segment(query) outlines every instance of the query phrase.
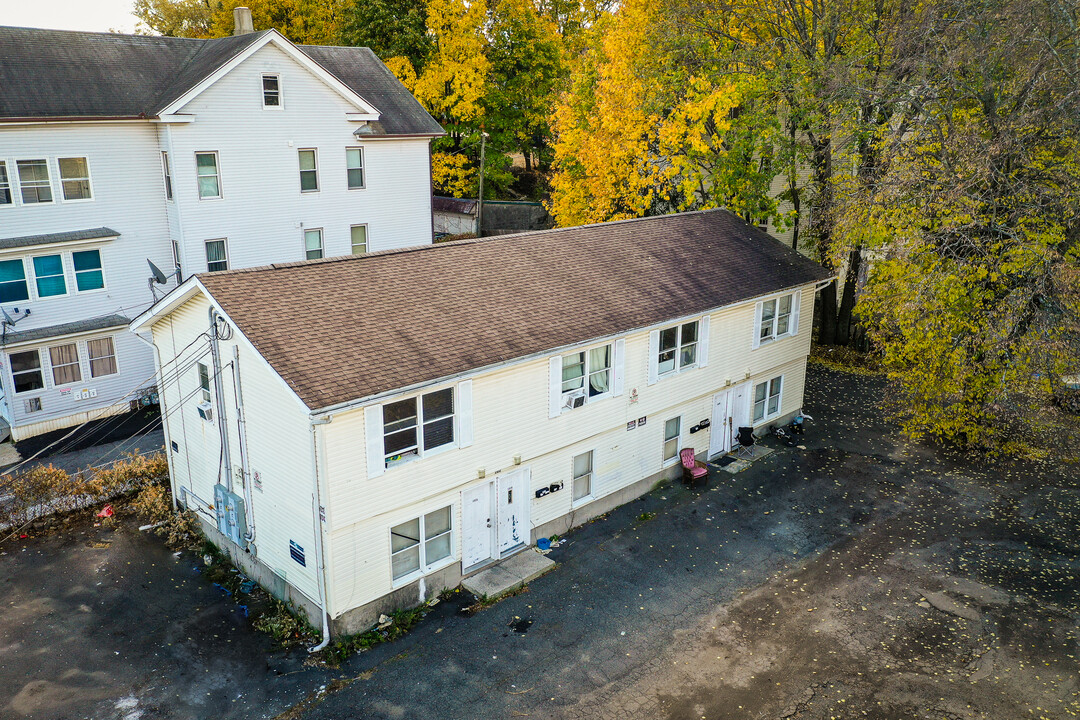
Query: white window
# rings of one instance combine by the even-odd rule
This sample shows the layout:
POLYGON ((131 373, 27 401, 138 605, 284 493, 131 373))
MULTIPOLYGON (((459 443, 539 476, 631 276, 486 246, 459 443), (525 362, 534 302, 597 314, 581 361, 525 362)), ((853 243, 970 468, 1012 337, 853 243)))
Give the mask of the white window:
POLYGON ((665 464, 671 464, 678 460, 680 451, 681 417, 676 417, 665 421, 663 452, 663 460, 665 464))
POLYGON ((218 152, 196 153, 197 177, 199 195, 200 199, 213 199, 222 197, 218 160, 218 152))
POLYGON ((367 225, 354 225, 350 227, 351 243, 351 252, 355 255, 359 255, 368 252, 368 248, 367 225))
POLYGON ((44 385, 41 362, 39 351, 35 350, 11 353, 9 357, 14 384, 14 392, 18 394, 43 389, 44 385))
POLYGON ((88 200, 92 199, 90 176, 87 157, 67 157, 65 158, 58 158, 58 162, 62 192, 65 201, 88 200))
POLYGON ((698 355, 698 320, 660 330, 657 360, 658 375, 663 375, 696 365, 698 355))
POLYGON ((391 554, 392 576, 395 581, 414 574, 422 574, 430 571, 437 563, 450 557, 452 552, 452 506, 447 506, 391 528, 391 554))
POLYGON ((262 87, 263 107, 273 109, 281 109, 281 101, 280 77, 276 74, 262 74, 262 87))
POLYGON ((612 346, 608 344, 600 347, 568 354, 562 356, 562 393, 564 409, 572 409, 581 406, 590 400, 606 396, 611 392, 612 358, 612 346))
POLYGON ((383 449, 385 465, 388 467, 454 443, 454 393, 452 387, 383 405, 383 449))
POLYGON ((572 500, 577 501, 592 495, 593 461, 593 450, 573 457, 572 500))
POLYGON ((319 191, 317 160, 317 153, 315 149, 300 149, 298 152, 301 192, 315 192, 319 191))
POLYGON ((319 259, 323 257, 323 242, 322 229, 312 229, 304 231, 305 259, 309 260, 314 259, 319 259))
POLYGON ((346 152, 347 166, 347 185, 348 189, 361 189, 365 187, 363 152, 363 148, 347 148, 346 152))
POLYGON ((66 295, 67 291, 63 259, 60 254, 37 256, 32 258, 32 266, 34 274, 36 291, 39 298, 45 298, 66 295))
POLYGON ((29 299, 29 288, 27 283, 25 266, 22 259, 0 261, 0 303, 7 303, 29 299))
POLYGON ((758 347, 761 343, 797 333, 798 327, 799 293, 793 293, 766 300, 758 303, 756 311, 754 347, 758 347))
POLYGON ((103 289, 104 285, 103 269, 99 250, 72 252, 72 258, 75 274, 77 292, 84 292, 103 289))
POLYGON ((782 376, 778 376, 769 381, 756 384, 754 391, 754 400, 753 419, 754 423, 770 419, 779 414, 781 406, 782 376))
POLYGON ((170 165, 169 160, 168 153, 163 150, 161 154, 162 162, 162 167, 167 201, 173 199, 173 191, 170 165))
POLYGON ((77 345, 73 343, 62 345, 49 348, 50 364, 52 371, 54 387, 82 381, 82 377, 77 345))
POLYGON ((21 197, 23 204, 52 203, 53 199, 51 184, 49 175, 48 162, 44 159, 33 159, 29 160, 18 160, 16 164, 18 172, 21 197))
POLYGON ((11 187, 10 178, 8 174, 7 165, 5 161, 0 161, 0 205, 9 205, 13 204, 13 197, 11 187))
POLYGON ((227 243, 225 239, 217 239, 205 241, 207 268, 209 272, 223 271, 228 269, 227 247, 227 243))
POLYGON ((118 369, 115 348, 111 337, 87 340, 87 346, 91 377, 96 378, 109 375, 118 374, 118 369))
POLYGON ((182 277, 181 272, 181 264, 179 244, 175 239, 172 242, 172 251, 174 266, 178 276, 182 277))
POLYGON ((202 403, 210 403, 211 399, 210 380, 209 370, 208 366, 202 363, 197 363, 198 376, 202 403))

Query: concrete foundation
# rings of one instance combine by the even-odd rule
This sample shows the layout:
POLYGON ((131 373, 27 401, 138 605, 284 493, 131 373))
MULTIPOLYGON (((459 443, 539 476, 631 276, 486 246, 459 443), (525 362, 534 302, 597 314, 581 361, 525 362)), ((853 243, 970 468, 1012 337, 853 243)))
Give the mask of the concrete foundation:
POLYGON ((440 593, 444 589, 458 587, 462 577, 460 562, 456 562, 447 566, 364 605, 352 609, 330 620, 331 636, 336 637, 365 631, 377 624, 380 614, 388 614, 394 611, 415 607, 440 593))

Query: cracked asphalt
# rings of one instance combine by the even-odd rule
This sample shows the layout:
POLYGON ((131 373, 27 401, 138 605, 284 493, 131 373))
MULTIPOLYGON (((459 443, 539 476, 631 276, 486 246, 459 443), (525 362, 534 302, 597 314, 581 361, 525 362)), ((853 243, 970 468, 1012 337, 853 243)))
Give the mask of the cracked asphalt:
POLYGON ((1080 716, 1080 489, 1076 468, 1027 463, 990 465, 905 441, 874 409, 882 381, 810 367, 805 410, 814 417, 801 448, 783 448, 734 476, 714 470, 704 491, 665 486, 573 532, 551 556, 560 566, 519 594, 470 615, 463 594, 440 604, 407 637, 356 656, 337 669, 304 665, 303 652, 275 653, 228 599, 191 571, 191 557, 174 558, 153 539, 129 530, 109 533, 107 548, 97 527, 59 537, 23 540, 0 549, 0 716, 16 718, 463 718, 880 719, 1068 718, 1080 716))

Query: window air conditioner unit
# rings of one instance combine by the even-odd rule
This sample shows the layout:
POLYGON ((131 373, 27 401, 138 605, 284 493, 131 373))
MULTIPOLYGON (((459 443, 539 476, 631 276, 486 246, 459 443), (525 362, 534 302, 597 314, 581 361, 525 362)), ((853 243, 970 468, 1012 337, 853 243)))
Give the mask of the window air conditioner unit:
POLYGON ((213 412, 211 403, 207 402, 201 402, 197 407, 199 417, 208 422, 213 420, 213 412))
POLYGON ((564 409, 573 409, 581 407, 585 402, 585 389, 579 389, 568 393, 564 394, 564 409))

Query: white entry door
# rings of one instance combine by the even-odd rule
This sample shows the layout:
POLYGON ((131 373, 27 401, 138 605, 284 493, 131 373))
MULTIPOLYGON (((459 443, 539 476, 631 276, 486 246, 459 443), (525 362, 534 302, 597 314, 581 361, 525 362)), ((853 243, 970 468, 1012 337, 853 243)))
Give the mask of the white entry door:
POLYGON ((495 532, 495 516, 493 512, 492 496, 494 492, 494 483, 488 482, 462 492, 462 568, 465 569, 485 562, 493 557, 493 539, 495 532))
POLYGON ((748 423, 750 384, 746 384, 719 392, 714 397, 711 424, 709 455, 710 459, 730 451, 735 441, 739 426, 748 423))
POLYGON ((497 480, 497 550, 500 556, 509 551, 528 543, 530 538, 528 483, 529 472, 526 468, 502 475, 497 480))

